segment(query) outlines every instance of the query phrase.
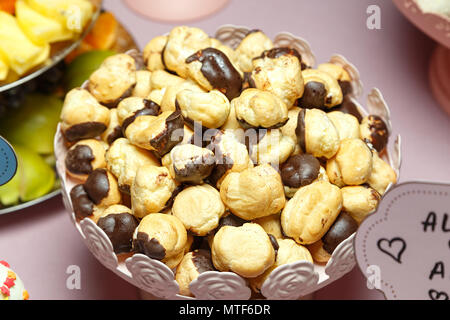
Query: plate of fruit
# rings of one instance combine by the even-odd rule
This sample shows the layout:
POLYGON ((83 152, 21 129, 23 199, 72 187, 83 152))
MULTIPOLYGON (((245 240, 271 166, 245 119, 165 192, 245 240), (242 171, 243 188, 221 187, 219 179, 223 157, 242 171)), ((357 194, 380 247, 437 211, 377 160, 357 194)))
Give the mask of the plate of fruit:
POLYGON ((0 55, 0 93, 20 85, 38 76, 51 68, 76 48, 92 27, 100 13, 101 7, 101 0, 3 0, 0 9, 0 55))
MULTIPOLYGON (((20 78, 13 82, 0 81, 0 136, 4 137, 14 148, 18 161, 17 173, 11 181, 0 187, 0 215, 20 210, 47 200, 60 194, 60 184, 55 168, 53 141, 62 106, 63 97, 70 90, 81 85, 100 65, 107 56, 137 48, 136 42, 128 32, 112 13, 94 7, 98 14, 92 13, 93 24, 85 27, 90 29, 86 34, 81 33, 73 43, 57 56, 50 56, 51 63, 45 62, 35 72, 30 71, 20 78)), ((25 9, 30 10, 35 3, 52 5, 83 2, 89 0, 29 0, 1 1, 0 9, 0 61, 5 55, 1 56, 4 45, 2 39, 4 23, 2 19, 6 14, 15 19, 21 16, 22 5, 29 6, 25 9), (14 11, 4 5, 14 3, 14 11)), ((8 60, 8 73, 17 73, 8 60)), ((47 30, 45 26, 41 25, 43 32, 47 30)), ((31 15, 26 19, 34 19, 31 15)), ((18 49, 21 42, 17 42, 18 49)), ((27 61, 28 66, 33 64, 27 61)))

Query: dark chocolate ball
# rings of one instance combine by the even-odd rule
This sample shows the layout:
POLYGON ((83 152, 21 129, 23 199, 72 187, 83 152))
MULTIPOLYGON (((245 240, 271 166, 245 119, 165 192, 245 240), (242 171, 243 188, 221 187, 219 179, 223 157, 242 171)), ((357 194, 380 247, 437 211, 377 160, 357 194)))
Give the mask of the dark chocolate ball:
POLYGON ((119 253, 130 252, 132 248, 132 242, 133 234, 138 225, 138 220, 132 215, 128 213, 119 213, 115 214, 110 214, 106 216, 102 217, 98 220, 97 225, 104 231, 111 241, 115 253, 119 253))
POLYGON ((358 227, 358 223, 355 221, 351 215, 344 211, 343 210, 330 228, 327 232, 322 238, 323 245, 323 249, 330 254, 334 253, 333 252, 340 243, 346 239, 356 231, 358 227))
POLYGON ((304 88, 304 92, 302 97, 299 101, 300 107, 307 108, 322 108, 325 106, 325 102, 327 97, 327 91, 323 83, 315 81, 311 81, 306 83, 304 88))
POLYGON ((77 174, 90 174, 93 170, 92 164, 91 162, 95 160, 95 157, 92 150, 89 146, 85 145, 78 145, 69 150, 65 159, 66 168, 71 172, 77 174))
POLYGON ((312 183, 318 177, 320 169, 320 164, 318 160, 313 156, 309 154, 300 154, 292 156, 282 165, 281 170, 281 177, 284 185, 294 188, 299 188, 307 185, 312 183))

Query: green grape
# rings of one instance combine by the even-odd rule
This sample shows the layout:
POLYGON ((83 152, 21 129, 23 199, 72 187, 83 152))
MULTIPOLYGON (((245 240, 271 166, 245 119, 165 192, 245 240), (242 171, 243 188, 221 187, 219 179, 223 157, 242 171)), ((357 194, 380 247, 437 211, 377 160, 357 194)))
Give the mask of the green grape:
POLYGON ((17 155, 18 161, 18 167, 16 175, 6 184, 0 187, 0 204, 3 206, 10 206, 18 204, 20 202, 27 202, 38 198, 48 193, 54 189, 56 175, 53 169, 45 161, 42 157, 33 151, 21 146, 13 145, 13 147, 17 155))
POLYGON ((0 132, 10 143, 26 147, 40 154, 53 154, 53 141, 63 104, 62 100, 54 96, 35 93, 27 95, 23 104, 16 110, 10 110, 7 115, 0 120, 0 132))
POLYGON ((33 200, 42 196, 48 193, 52 190, 55 183, 56 176, 55 172, 45 161, 41 156, 33 151, 21 146, 13 145, 13 147, 18 157, 18 171, 17 173, 19 181, 19 188, 20 200, 24 202, 33 200))
POLYGON ((18 204, 20 196, 20 180, 19 175, 17 172, 16 174, 9 182, 4 185, 0 186, 0 208, 3 206, 10 206, 18 204))

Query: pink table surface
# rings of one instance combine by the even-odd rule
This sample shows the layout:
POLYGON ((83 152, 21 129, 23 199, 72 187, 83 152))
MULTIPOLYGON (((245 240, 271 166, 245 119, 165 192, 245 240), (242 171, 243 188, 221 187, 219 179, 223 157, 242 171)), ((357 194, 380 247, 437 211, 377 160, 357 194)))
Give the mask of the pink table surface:
MULTIPOLYGON (((418 180, 450 181, 450 118, 437 105, 428 86, 428 60, 436 44, 415 28, 401 15, 390 1, 356 0, 323 0, 319 1, 293 0, 260 1, 256 0, 232 0, 223 10, 214 15, 189 24, 202 28, 211 35, 222 24, 234 24, 263 29, 272 38, 278 31, 289 31, 308 40, 319 62, 327 61, 332 53, 341 53, 359 68, 365 89, 364 98, 372 87, 379 87, 391 109, 394 134, 401 133, 403 140, 403 163, 400 181, 418 180), (381 9, 381 30, 370 30, 366 28, 367 6, 377 3, 381 9)), ((16 213, 0 216, 0 260, 7 260, 24 281, 32 299, 139 299, 136 288, 102 266, 86 248, 64 209, 61 198, 57 197, 40 205, 16 213), (71 265, 78 265, 81 271, 81 290, 70 290, 66 288, 67 268, 71 265)), ((141 48, 153 37, 167 32, 175 25, 151 21, 131 11, 120 0, 105 0, 105 7, 115 13, 126 27, 133 33, 141 48)), ((367 289, 365 278, 356 267, 351 273, 316 293, 315 299, 383 299, 379 292, 367 289)))

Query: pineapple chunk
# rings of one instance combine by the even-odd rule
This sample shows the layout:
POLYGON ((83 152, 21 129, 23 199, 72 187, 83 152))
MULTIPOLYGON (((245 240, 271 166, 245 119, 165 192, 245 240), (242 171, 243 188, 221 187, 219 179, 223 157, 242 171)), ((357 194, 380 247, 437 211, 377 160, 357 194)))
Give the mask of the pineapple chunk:
POLYGON ((44 16, 27 5, 25 1, 21 0, 16 2, 16 17, 20 26, 30 40, 39 45, 45 45, 46 43, 50 43, 72 39, 74 35, 72 32, 65 28, 57 21, 44 16))
POLYGON ((32 65, 33 66, 29 68, 31 69, 42 64, 48 60, 50 58, 51 48, 50 44, 47 44, 42 47, 44 49, 40 52, 42 53, 35 58, 35 59, 30 61, 30 65, 32 65))
POLYGON ((11 83, 18 80, 20 77, 17 73, 10 68, 9 67, 9 71, 6 78, 4 80, 0 80, 0 86, 11 83))
POLYGON ((12 70, 14 70, 18 75, 22 75, 31 69, 41 64, 46 61, 50 54, 50 48, 49 43, 43 46, 39 46, 30 41, 20 27, 15 17, 7 13, 0 11, 0 25, 2 26, 0 29, 0 51, 6 58, 7 62, 12 70))
POLYGON ((92 17, 94 10, 92 3, 88 0, 69 0, 68 10, 69 14, 69 18, 67 20, 67 28, 76 32, 81 33, 86 25, 92 17))
POLYGON ((57 20, 66 28, 77 33, 81 32, 86 24, 90 19, 92 17, 94 8, 91 2, 87 0, 26 0, 27 4, 35 10, 48 17, 49 18, 57 20))
POLYGON ((6 58, 0 52, 0 81, 4 81, 7 77, 8 76, 9 68, 6 58))

